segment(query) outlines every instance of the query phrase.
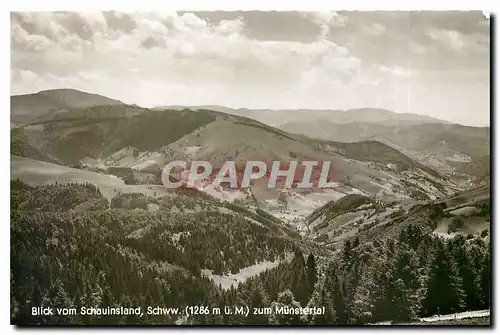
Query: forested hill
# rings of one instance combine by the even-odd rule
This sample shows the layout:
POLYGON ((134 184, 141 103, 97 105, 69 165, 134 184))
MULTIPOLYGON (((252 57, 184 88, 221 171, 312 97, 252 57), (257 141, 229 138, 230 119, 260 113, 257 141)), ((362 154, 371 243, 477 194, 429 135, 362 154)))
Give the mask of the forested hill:
POLYGON ((12 321, 17 324, 102 323, 174 323, 177 319, 146 318, 142 319, 59 318, 31 316, 31 306, 49 305, 62 307, 75 306, 171 306, 201 305, 224 293, 201 273, 206 268, 216 275, 236 274, 242 269, 263 261, 286 262, 289 255, 300 249, 313 251, 317 254, 326 254, 302 239, 297 233, 271 216, 258 211, 252 211, 231 203, 223 203, 204 197, 184 196, 178 192, 169 199, 149 199, 141 194, 119 194, 109 203, 93 185, 76 183, 31 187, 19 181, 11 181, 11 249, 12 321))
POLYGON ((466 237, 459 235, 446 241, 432 234, 430 224, 438 218, 423 209, 404 226, 397 235, 381 233, 360 238, 346 239, 342 247, 334 254, 321 246, 303 239, 291 229, 259 210, 253 211, 235 204, 181 195, 165 200, 152 199, 138 194, 118 195, 108 203, 97 188, 89 184, 74 184, 31 187, 19 181, 11 183, 11 319, 14 324, 214 324, 218 325, 257 324, 304 325, 327 324, 362 324, 391 320, 403 322, 430 315, 489 308, 490 266, 490 245, 488 236, 466 237), (147 315, 147 306, 178 308, 183 312, 185 306, 206 306, 212 311, 225 306, 247 306, 251 308, 324 306, 326 314, 313 316, 252 314, 248 316, 219 314, 202 314, 186 316, 184 312, 169 316, 147 315), (86 315, 32 316, 30 306, 77 307, 141 307, 145 315, 90 316, 86 315), (205 269, 220 277, 234 273, 265 260, 277 264, 227 289, 204 275, 205 269))
POLYGON ((70 109, 79 108, 85 108, 102 105, 125 105, 123 102, 96 94, 88 93, 73 89, 55 89, 42 91, 30 94, 16 95, 10 97, 11 122, 15 124, 20 125, 34 121, 43 118, 65 112, 70 109))

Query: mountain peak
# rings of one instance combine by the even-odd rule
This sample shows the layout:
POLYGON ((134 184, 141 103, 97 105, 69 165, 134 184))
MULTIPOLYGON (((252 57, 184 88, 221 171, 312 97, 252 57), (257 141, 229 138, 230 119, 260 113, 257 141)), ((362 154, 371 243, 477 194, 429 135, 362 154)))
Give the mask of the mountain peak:
POLYGON ((15 123, 21 124, 31 122, 49 113, 79 108, 84 108, 102 105, 126 105, 121 101, 100 95, 69 88, 45 90, 36 93, 11 96, 11 120, 15 123))

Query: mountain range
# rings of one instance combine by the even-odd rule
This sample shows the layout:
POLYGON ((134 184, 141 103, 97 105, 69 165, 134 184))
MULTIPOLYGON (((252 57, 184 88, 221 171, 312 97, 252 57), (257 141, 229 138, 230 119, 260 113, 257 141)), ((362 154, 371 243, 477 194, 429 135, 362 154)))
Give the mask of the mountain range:
MULTIPOLYGON (((169 161, 180 159, 187 160, 209 160, 216 169, 227 160, 245 161, 250 160, 308 160, 331 161, 330 181, 338 183, 337 192, 359 192, 369 195, 382 193, 393 198, 407 197, 411 192, 399 179, 408 178, 422 180, 422 185, 416 187, 424 193, 430 193, 432 197, 438 197, 460 186, 451 180, 384 143, 371 140, 353 143, 345 143, 315 139, 298 134, 293 134, 247 117, 211 110, 167 109, 148 109, 116 103, 109 105, 99 105, 74 108, 56 113, 49 111, 41 113, 36 109, 36 120, 12 130, 12 152, 17 155, 66 166, 106 170, 113 168, 129 169, 146 174, 159 175, 163 166, 169 161)), ((70 99, 60 99, 81 107, 89 95, 72 91, 70 99)), ((253 191, 261 199, 277 198, 277 192, 254 186, 253 191)), ((412 119, 415 123, 415 116, 404 116, 404 119, 412 119)), ((372 110, 373 120, 377 119, 377 112, 372 110)), ((381 118, 386 120, 388 112, 383 112, 381 118)), ((23 97, 34 102, 33 95, 23 97)), ((45 100, 46 93, 40 95, 40 99, 45 100)), ((100 97, 95 103, 103 102, 100 97)))
POLYGON ((47 324, 362 324, 391 320, 406 322, 441 312, 446 313, 489 308, 490 230, 489 128, 465 127, 426 117, 373 109, 342 111, 299 111, 235 110, 214 106, 191 108, 177 106, 148 109, 76 90, 56 90, 11 97, 11 221, 11 322, 24 325, 47 324), (238 174, 246 160, 274 161, 308 160, 331 161, 327 187, 304 189, 278 187, 273 189, 257 180, 246 189, 231 189, 223 185, 204 184, 170 190, 161 185, 162 168, 172 160, 207 160, 217 169, 227 160, 237 161, 238 174), (188 306, 210 306, 212 312, 225 306, 246 305, 252 309, 270 306, 325 306, 325 316, 299 317, 277 315, 177 315, 111 316, 63 315, 52 317, 32 314, 29 302, 54 306, 163 306, 184 309, 188 306))
POLYGON ((156 107, 155 109, 167 108, 180 110, 185 109, 199 110, 208 109, 251 118, 271 126, 276 127, 291 133, 300 134, 313 138, 342 142, 357 142, 371 140, 382 142, 400 151, 419 162, 442 172, 452 177, 467 180, 472 176, 477 184, 489 176, 490 154, 490 128, 465 126, 423 115, 404 113, 398 113, 383 109, 367 108, 344 110, 291 110, 248 109, 244 108, 236 109, 220 106, 179 106, 156 107))
POLYGON ((427 116, 407 113, 397 113, 384 109, 368 108, 364 108, 344 110, 325 110, 303 109, 281 109, 277 110, 269 109, 255 109, 241 108, 237 109, 216 105, 190 106, 183 106, 173 105, 171 106, 158 106, 153 109, 174 109, 211 110, 251 118, 275 127, 280 127, 290 122, 304 122, 304 120, 327 120, 337 124, 347 124, 355 122, 362 122, 386 125, 411 125, 427 123, 448 123, 448 122, 427 116))

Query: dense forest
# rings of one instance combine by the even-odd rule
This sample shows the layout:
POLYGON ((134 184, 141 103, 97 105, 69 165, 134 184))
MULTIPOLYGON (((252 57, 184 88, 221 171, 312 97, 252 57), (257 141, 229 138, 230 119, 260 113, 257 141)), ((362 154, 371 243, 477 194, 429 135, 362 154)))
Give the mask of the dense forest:
POLYGON ((253 211, 240 205, 183 195, 159 200, 150 199, 138 194, 118 195, 109 202, 92 184, 72 184, 31 187, 19 181, 11 181, 11 323, 22 325, 62 324, 207 324, 220 325, 348 325, 372 323, 389 320, 405 322, 414 320, 418 317, 490 308, 490 243, 488 238, 458 235, 448 240, 435 237, 429 224, 432 218, 421 218, 403 226, 397 234, 356 237, 345 240, 341 249, 331 252, 303 238, 296 232, 262 210, 253 211), (147 306, 179 308, 182 312, 186 306, 201 306, 223 310, 225 306, 248 306, 250 310, 268 307, 324 307, 325 314, 311 315, 198 313, 193 315, 150 315, 146 313, 147 306), (32 306, 69 307, 104 307, 108 306, 141 307, 144 312, 143 316, 131 315, 92 316, 80 315, 32 316, 32 306), (263 261, 280 261, 278 265, 229 288, 222 287, 205 275, 204 270, 220 276, 232 274, 263 261), (157 211, 148 210, 148 203, 157 205, 157 211))

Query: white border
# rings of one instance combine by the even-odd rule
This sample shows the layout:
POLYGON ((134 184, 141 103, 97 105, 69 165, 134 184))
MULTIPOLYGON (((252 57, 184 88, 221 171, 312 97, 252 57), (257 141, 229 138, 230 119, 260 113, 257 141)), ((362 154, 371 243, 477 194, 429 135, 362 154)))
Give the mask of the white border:
MULTIPOLYGON (((381 0, 376 1, 364 0, 351 0, 341 3, 323 0, 306 0, 302 1, 282 0, 256 0, 250 1, 212 0, 188 0, 173 2, 146 0, 136 1, 114 0, 88 0, 69 3, 67 0, 18 0, 14 3, 2 2, 0 6, 5 9, 0 17, 2 52, 0 58, 6 73, 10 73, 10 25, 9 11, 57 10, 107 10, 111 9, 124 11, 165 9, 188 10, 341 10, 481 10, 498 14, 499 1, 441 1, 431 0, 409 1, 381 0)), ((10 326, 10 279, 8 275, 10 267, 10 224, 9 182, 10 170, 10 127, 9 110, 10 102, 9 95, 5 93, 1 97, 2 101, 0 141, 1 154, 5 159, 5 163, 0 165, 1 173, 5 176, 0 179, 2 194, 0 204, 4 219, 1 237, 2 256, 0 260, 3 269, 0 287, 0 313, 2 329, 9 333, 15 331, 14 327, 10 326)), ((271 333, 277 331, 293 332, 303 330, 309 331, 313 328, 287 328, 275 329, 269 328, 256 330, 271 333)), ((325 332, 347 333, 357 330, 372 332, 373 327, 366 330, 356 329, 334 329, 322 328, 325 332)), ((1 82, 3 92, 10 92, 10 75, 3 75, 1 82)), ((433 328, 438 331, 449 331, 454 333, 458 331, 475 332, 480 330, 468 328, 439 329, 433 328)), ((181 332, 188 333, 214 331, 219 332, 221 328, 215 329, 206 328, 202 329, 186 329, 181 332)), ((156 328, 156 330, 178 333, 181 329, 156 328)), ((98 333, 110 333, 117 329, 94 329, 98 333)), ((499 140, 495 139, 495 157, 499 156, 499 140)), ((499 257, 494 253, 495 269, 498 269, 499 257)), ((248 333, 255 330, 247 328, 237 330, 243 333, 248 333)), ((495 196, 495 208, 499 208, 499 200, 495 196)), ((420 329, 412 329, 407 332, 419 333, 420 329)), ((499 186, 499 181, 495 178, 495 189, 499 186)), ((70 334, 78 329, 67 329, 70 334)), ((44 332, 51 333, 52 329, 45 329, 44 332)), ((498 84, 494 93, 498 96, 498 84)), ((493 128, 498 129, 496 120, 493 128)), ((497 235, 496 231, 500 228, 495 227, 493 231, 497 235)), ((235 331, 235 328, 228 328, 228 331, 235 331)), ((497 294, 492 301, 497 302, 497 294)), ((394 328, 395 332, 402 328, 394 328)), ((498 293, 498 287, 493 291, 498 293)), ((498 322, 498 316, 493 318, 498 322)), ((134 329, 141 332, 145 330, 134 329)))
POLYGON ((97 0, 89 0, 71 3, 63 0, 49 0, 45 1, 29 0, 20 0, 11 4, 10 10, 59 10, 64 9, 68 10, 97 9, 132 10, 140 10, 164 8, 179 10, 268 10, 301 10, 306 11, 329 10, 452 10, 491 10, 497 6, 494 1, 455 1, 451 2, 430 0, 413 1, 400 1, 380 0, 375 2, 367 0, 351 0, 335 4, 330 1, 320 0, 295 1, 287 0, 269 0, 239 1, 217 0, 206 1, 202 0, 188 0, 173 2, 149 0, 143 0, 139 2, 112 0, 101 1, 97 0))

